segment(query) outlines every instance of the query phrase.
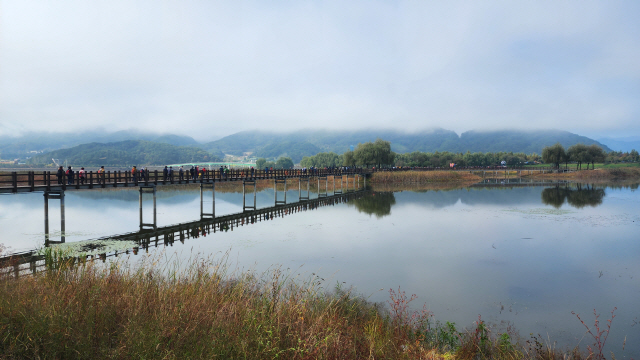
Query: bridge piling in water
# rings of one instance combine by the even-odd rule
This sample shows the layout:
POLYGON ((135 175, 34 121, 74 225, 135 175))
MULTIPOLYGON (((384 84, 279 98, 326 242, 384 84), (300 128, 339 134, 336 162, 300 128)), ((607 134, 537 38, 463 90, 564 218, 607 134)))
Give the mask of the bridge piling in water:
POLYGON ((317 177, 318 187, 318 197, 326 197, 328 194, 328 177, 326 176, 319 176, 317 177), (324 193, 321 192, 320 181, 323 180, 325 181, 325 189, 324 193))
POLYGON ((152 185, 147 186, 145 185, 139 185, 139 207, 140 227, 140 231, 146 228, 157 229, 157 222, 156 199, 156 186, 152 185), (143 223, 143 193, 149 191, 147 190, 152 190, 153 198, 153 223, 143 223))
MULTIPOLYGON (((210 184, 204 183, 200 183, 200 217, 201 219, 208 218, 215 218, 215 184, 216 183, 212 182, 210 184), (206 213, 205 214, 203 205, 204 201, 204 187, 208 185, 211 185, 212 195, 212 209, 211 213, 206 213)), ((244 184, 243 186, 243 196, 244 194, 244 184)))
POLYGON ((309 181, 310 183, 310 178, 308 177, 299 177, 299 200, 309 200, 310 188, 309 181), (307 185, 306 196, 303 197, 302 194, 301 185, 303 180, 306 181, 307 185))
POLYGON ((248 210, 256 210, 256 199, 257 187, 256 180, 254 179, 252 180, 243 180, 243 212, 247 211, 248 210), (246 203, 246 184, 253 185, 253 206, 247 206, 246 203))
POLYGON ((280 179, 276 178, 274 178, 274 195, 275 205, 282 205, 286 204, 287 180, 286 178, 285 178, 280 179), (284 199, 280 201, 278 200, 277 191, 277 185, 280 183, 284 184, 284 199))
POLYGON ((45 238, 45 247, 52 243, 65 243, 65 214, 64 191, 62 190, 60 191, 44 191, 44 216, 45 238), (58 241, 53 241, 50 239, 49 228, 49 199, 56 199, 60 200, 61 222, 61 239, 58 241))

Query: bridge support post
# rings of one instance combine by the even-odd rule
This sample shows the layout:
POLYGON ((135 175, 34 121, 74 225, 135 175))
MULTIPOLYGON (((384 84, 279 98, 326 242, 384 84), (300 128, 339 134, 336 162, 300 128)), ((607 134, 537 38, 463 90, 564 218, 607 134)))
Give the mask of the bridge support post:
POLYGON ((156 186, 152 185, 147 186, 142 184, 139 188, 139 207, 140 227, 140 231, 146 228, 157 229, 157 223, 156 200, 156 186), (149 192, 151 190, 153 197, 153 223, 143 223, 143 192, 149 192))
POLYGON ((254 179, 252 180, 243 180, 243 212, 248 211, 246 210, 251 210, 255 211, 256 209, 256 195, 257 189, 256 180, 254 179), (247 206, 246 203, 246 184, 253 185, 253 206, 247 206))
POLYGON ((44 191, 44 213, 45 225, 44 223, 45 231, 45 247, 52 243, 65 243, 65 213, 64 194, 64 190, 58 191, 44 191), (61 213, 60 217, 61 221, 61 239, 58 241, 54 241, 50 240, 49 227, 49 199, 56 199, 60 200, 60 209, 61 213))
POLYGON ((299 201, 304 200, 309 200, 309 196, 310 184, 309 185, 310 180, 308 176, 306 177, 302 178, 299 178, 299 201), (306 180, 307 185, 306 196, 302 196, 301 183, 302 185, 303 178, 305 182, 306 180))
POLYGON ((326 197, 327 195, 328 189, 328 180, 326 175, 324 176, 319 176, 317 177, 318 187, 318 197, 326 197), (321 178, 325 180, 325 189, 324 193, 321 193, 320 182, 321 178))
POLYGON ((281 205, 286 204, 286 192, 287 188, 286 187, 286 183, 287 179, 285 178, 279 179, 275 178, 274 181, 274 195, 275 205, 281 205), (277 192, 277 185, 280 183, 284 184, 284 200, 279 201, 278 199, 277 192))
POLYGON ((215 182, 210 182, 212 183, 200 183, 200 214, 201 219, 208 218, 215 218, 215 182), (211 213, 205 213, 203 204, 204 202, 204 187, 210 185, 211 185, 212 195, 212 208, 211 213))

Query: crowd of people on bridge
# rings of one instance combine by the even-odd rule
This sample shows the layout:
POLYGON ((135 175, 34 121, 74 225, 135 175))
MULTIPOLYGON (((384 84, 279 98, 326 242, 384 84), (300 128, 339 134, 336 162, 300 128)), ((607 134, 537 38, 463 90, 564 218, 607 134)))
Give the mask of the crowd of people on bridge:
MULTIPOLYGON (((220 166, 216 174, 214 171, 197 165, 192 165, 189 169, 185 169, 184 166, 180 166, 177 171, 177 179, 181 182, 185 180, 194 180, 205 179, 210 172, 221 179, 227 179, 232 170, 227 166, 220 166)), ((58 167, 57 174, 57 181, 59 185, 73 185, 76 180, 80 184, 85 184, 87 177, 87 172, 83 166, 77 173, 70 165, 65 171, 62 165, 58 167)), ((303 175, 318 175, 321 171, 325 174, 340 174, 355 169, 352 167, 325 167, 323 168, 313 167, 298 169, 303 175)), ((149 181, 149 176, 150 172, 146 167, 140 168, 136 166, 132 166, 131 170, 125 172, 131 174, 126 176, 134 182, 143 181, 149 181)), ((249 177, 254 178, 257 174, 257 170, 252 166, 248 168, 233 170, 233 178, 239 177, 244 178, 249 177)), ((166 182, 176 180, 175 172, 173 166, 163 166, 161 179, 166 182)), ((97 175, 96 180, 101 183, 105 181, 105 169, 102 165, 96 172, 97 175)), ((265 167, 263 174, 268 176, 276 171, 273 167, 265 167)), ((291 175, 291 170, 283 170, 285 175, 291 175)))

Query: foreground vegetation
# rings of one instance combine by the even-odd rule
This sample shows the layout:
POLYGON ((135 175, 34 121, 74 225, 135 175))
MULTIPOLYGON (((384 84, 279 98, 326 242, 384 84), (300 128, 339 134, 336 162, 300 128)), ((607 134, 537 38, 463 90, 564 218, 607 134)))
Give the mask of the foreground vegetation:
POLYGON ((570 355, 574 359, 602 357, 601 348, 594 347, 589 355, 574 350, 565 354, 547 345, 537 336, 521 344, 512 330, 498 331, 478 317, 473 329, 459 330, 454 324, 433 322, 430 311, 411 311, 409 305, 415 298, 399 290, 389 290, 390 298, 387 304, 374 304, 337 286, 331 293, 324 292, 322 281, 316 277, 301 279, 291 278, 289 273, 277 268, 260 276, 251 272, 232 274, 224 262, 195 261, 185 270, 159 268, 157 261, 148 258, 133 270, 122 262, 104 265, 91 263, 72 267, 60 261, 46 272, 16 279, 4 276, 0 281, 0 358, 116 358, 175 359, 179 358, 318 359, 559 359, 570 355))

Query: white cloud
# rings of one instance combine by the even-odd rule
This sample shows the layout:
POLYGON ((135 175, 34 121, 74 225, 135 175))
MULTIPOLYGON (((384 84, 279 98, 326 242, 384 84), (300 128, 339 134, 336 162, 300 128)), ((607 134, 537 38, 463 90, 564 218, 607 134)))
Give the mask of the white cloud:
POLYGON ((89 129, 109 123, 114 130, 136 128, 187 134, 203 139, 212 134, 219 136, 247 129, 293 129, 307 127, 350 128, 369 126, 415 129, 437 126, 460 131, 481 128, 556 128, 580 132, 640 134, 638 96, 640 92, 640 27, 636 22, 640 6, 634 2, 418 2, 240 2, 70 1, 48 2, 3 1, 0 18, 0 133, 46 129, 54 131, 89 129))

